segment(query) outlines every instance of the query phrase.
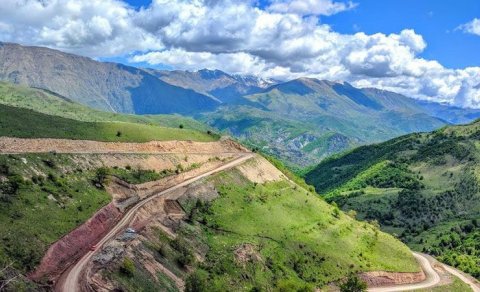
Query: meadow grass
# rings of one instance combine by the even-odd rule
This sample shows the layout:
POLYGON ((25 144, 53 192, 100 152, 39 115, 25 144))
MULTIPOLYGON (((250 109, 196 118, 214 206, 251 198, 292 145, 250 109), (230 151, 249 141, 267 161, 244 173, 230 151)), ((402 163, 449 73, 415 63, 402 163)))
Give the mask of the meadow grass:
POLYGON ((160 141, 171 140, 189 140, 206 142, 209 141, 215 141, 218 137, 190 129, 170 128, 144 124, 139 124, 123 122, 87 122, 39 113, 31 110, 3 105, 0 105, 0 136, 4 136, 24 138, 56 138, 75 139, 114 142, 146 142, 156 140, 160 141))

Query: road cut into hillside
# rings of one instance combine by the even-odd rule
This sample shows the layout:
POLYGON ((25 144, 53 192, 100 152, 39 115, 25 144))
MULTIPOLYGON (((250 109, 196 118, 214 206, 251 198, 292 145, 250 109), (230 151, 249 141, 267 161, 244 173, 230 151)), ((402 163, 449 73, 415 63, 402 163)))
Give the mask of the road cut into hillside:
POLYGON ((237 158, 222 165, 212 170, 208 171, 189 179, 148 197, 139 202, 125 213, 120 221, 96 244, 96 250, 87 252, 83 257, 65 272, 57 283, 55 289, 57 291, 71 292, 82 291, 82 286, 84 282, 85 270, 88 264, 96 251, 116 236, 120 232, 124 230, 131 223, 139 209, 146 204, 157 197, 162 196, 201 179, 211 175, 234 167, 241 164, 247 160, 252 158, 256 155, 252 153, 245 153, 237 158))
POLYGON ((105 142, 82 140, 56 139, 45 138, 37 139, 11 138, 9 137, 0 137, 0 154, 38 153, 86 153, 90 154, 101 153, 141 153, 150 154, 173 153, 187 153, 191 154, 200 153, 232 153, 245 152, 248 150, 234 141, 228 139, 212 142, 178 141, 154 141, 142 143, 105 142))

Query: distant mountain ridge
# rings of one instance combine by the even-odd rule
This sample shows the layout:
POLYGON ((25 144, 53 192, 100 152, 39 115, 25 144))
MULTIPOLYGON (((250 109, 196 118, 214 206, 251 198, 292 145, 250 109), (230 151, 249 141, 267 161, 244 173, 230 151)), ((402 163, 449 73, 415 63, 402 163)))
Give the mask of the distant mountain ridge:
POLYGON ((49 90, 83 104, 99 109, 116 112, 144 114, 173 113, 191 113, 199 110, 212 109, 219 105, 218 101, 194 91, 172 85, 161 80, 141 69, 120 64, 98 62, 88 58, 41 47, 29 47, 8 43, 0 43, 0 80, 49 90))
POLYGON ((173 85, 192 90, 210 96, 223 103, 233 104, 240 104, 248 102, 242 96, 260 92, 277 82, 273 80, 263 79, 255 76, 247 75, 231 75, 219 70, 212 70, 204 69, 196 71, 182 71, 178 70, 170 71, 164 70, 144 69, 149 73, 156 76, 163 81, 173 85))
POLYGON ((136 68, 120 64, 98 62, 94 60, 46 48, 22 46, 17 44, 0 43, 0 80, 44 89, 93 108, 114 112, 144 114, 165 114, 176 113, 192 117, 233 135, 246 143, 279 157, 296 166, 308 166, 318 162, 329 155, 349 149, 353 146, 383 141, 404 134, 421 131, 429 131, 450 123, 466 123, 480 116, 480 111, 463 109, 415 100, 396 93, 371 88, 359 89, 346 82, 335 82, 310 78, 301 78, 284 82, 250 76, 233 75, 219 70, 175 71, 136 68))

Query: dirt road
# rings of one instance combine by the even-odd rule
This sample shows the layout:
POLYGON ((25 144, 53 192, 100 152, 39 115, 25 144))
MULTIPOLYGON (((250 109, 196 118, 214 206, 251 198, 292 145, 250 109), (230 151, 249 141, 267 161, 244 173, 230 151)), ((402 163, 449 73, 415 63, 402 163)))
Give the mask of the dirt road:
POLYGON ((370 288, 368 291, 373 292, 384 292, 405 291, 411 291, 411 290, 427 288, 432 287, 436 285, 440 282, 440 277, 438 273, 434 270, 427 258, 420 254, 414 252, 413 254, 421 266, 426 276, 425 280, 419 283, 402 285, 398 285, 387 287, 370 288))
POLYGON ((59 139, 45 138, 36 139, 20 138, 0 137, 0 154, 40 153, 46 153, 50 152, 61 153, 94 154, 108 154, 113 153, 132 154, 175 154, 173 153, 188 154, 233 153, 246 152, 245 148, 236 142, 227 139, 213 142, 177 141, 154 141, 142 143, 125 142, 105 142, 82 140, 59 139))
POLYGON ((480 288, 479 284, 474 282, 475 281, 466 276, 461 272, 456 269, 446 265, 443 265, 444 268, 451 274, 457 277, 462 281, 469 285, 473 292, 480 292, 480 288))
MULTIPOLYGON (((106 236, 101 239, 97 245, 97 250, 101 248, 106 243, 115 237, 120 232, 126 228, 135 216, 135 213, 145 204, 158 197, 190 184, 196 181, 221 171, 229 169, 241 164, 256 155, 252 153, 246 153, 241 155, 237 158, 215 169, 199 175, 158 193, 147 198, 141 201, 128 211, 124 216, 110 232, 106 236)), ((76 264, 64 273, 58 282, 54 291, 71 292, 81 291, 80 286, 80 282, 87 265, 96 251, 90 251, 82 257, 76 264)))
MULTIPOLYGON (((421 289, 431 288, 436 286, 441 282, 441 278, 437 271, 433 268, 431 262, 423 255, 419 253, 413 252, 414 257, 416 258, 424 272, 426 276, 425 280, 419 283, 400 285, 385 287, 369 288, 368 291, 373 292, 386 292, 405 291, 409 291, 421 289)), ((457 277, 471 287, 474 292, 480 292, 480 288, 470 279, 455 269, 451 267, 441 264, 449 273, 457 277)))

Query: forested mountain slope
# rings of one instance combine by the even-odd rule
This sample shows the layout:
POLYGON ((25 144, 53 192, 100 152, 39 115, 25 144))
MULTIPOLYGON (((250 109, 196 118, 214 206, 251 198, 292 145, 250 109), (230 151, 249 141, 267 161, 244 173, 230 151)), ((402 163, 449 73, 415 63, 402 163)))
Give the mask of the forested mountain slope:
POLYGON ((480 240, 480 188, 479 184, 480 162, 480 121, 468 125, 445 127, 434 132, 407 135, 379 144, 361 147, 326 160, 306 174, 306 180, 314 186, 328 201, 335 202, 344 210, 356 210, 360 219, 371 220, 378 220, 384 230, 396 235, 411 246, 437 256, 442 260, 480 278, 480 240))

